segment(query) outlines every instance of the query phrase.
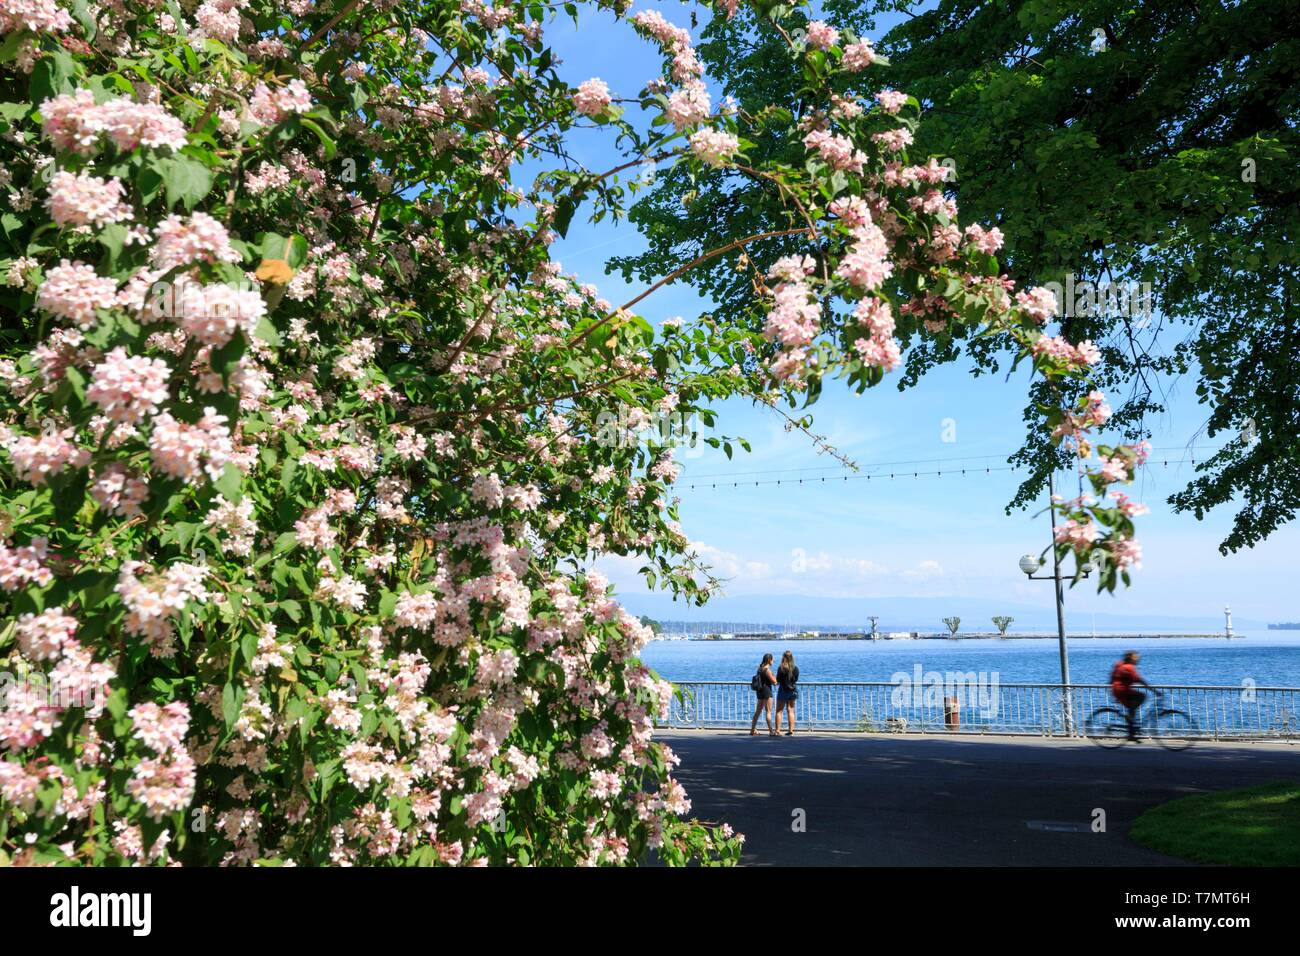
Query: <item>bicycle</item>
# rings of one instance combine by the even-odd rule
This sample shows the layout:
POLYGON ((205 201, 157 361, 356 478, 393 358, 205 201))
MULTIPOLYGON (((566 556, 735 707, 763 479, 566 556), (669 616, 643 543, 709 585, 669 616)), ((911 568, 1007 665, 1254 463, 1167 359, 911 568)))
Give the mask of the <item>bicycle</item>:
POLYGON ((1153 690, 1152 699, 1143 704, 1135 714, 1131 728, 1126 708, 1115 706, 1101 706, 1090 714, 1085 724, 1084 736, 1106 749, 1115 749, 1130 741, 1130 732, 1145 735, 1167 750, 1176 751, 1185 750, 1195 742, 1196 724, 1186 712, 1177 709, 1159 706, 1164 694, 1153 690))

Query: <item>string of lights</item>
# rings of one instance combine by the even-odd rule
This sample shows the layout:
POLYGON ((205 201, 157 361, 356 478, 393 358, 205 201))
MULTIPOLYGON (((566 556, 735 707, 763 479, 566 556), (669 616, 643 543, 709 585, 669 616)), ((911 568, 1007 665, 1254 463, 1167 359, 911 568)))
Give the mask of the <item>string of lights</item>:
MULTIPOLYGON (((862 467, 872 469, 890 468, 894 470, 851 474, 821 475, 807 475, 808 472, 824 471, 828 468, 778 469, 702 475, 683 478, 676 486, 680 490, 757 487, 765 485, 816 485, 855 481, 911 479, 950 477, 968 477, 1020 470, 1019 466, 986 464, 982 466, 959 465, 963 462, 986 461, 1000 457, 995 455, 920 459, 869 463, 862 467), (932 464, 938 462, 958 464, 948 469, 921 470, 898 467, 907 465, 932 464), (801 475, 801 477, 764 478, 754 476, 787 475, 801 475), (709 479, 728 479, 717 482, 709 479)), ((1152 449, 1153 454, 1160 451, 1192 451, 1192 456, 1184 460, 1174 459, 1175 466, 1185 463, 1196 465, 1195 450, 1184 446, 1167 446, 1152 449)), ((1171 460, 1166 457, 1161 459, 1149 458, 1144 467, 1149 470, 1158 463, 1167 469, 1171 460)))

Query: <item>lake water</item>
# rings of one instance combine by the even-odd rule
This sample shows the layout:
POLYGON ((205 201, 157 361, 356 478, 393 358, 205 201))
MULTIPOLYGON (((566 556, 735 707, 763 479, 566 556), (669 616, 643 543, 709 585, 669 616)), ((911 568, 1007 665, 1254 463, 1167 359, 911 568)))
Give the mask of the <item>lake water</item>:
MULTIPOLYGON (((1057 683, 1060 677, 1058 645, 1056 638, 941 640, 832 641, 828 640, 784 641, 780 638, 760 641, 654 641, 645 648, 641 659, 666 679, 677 681, 749 681, 764 653, 772 652, 778 664, 783 650, 793 650, 803 681, 887 682, 898 672, 912 673, 918 663, 923 671, 996 672, 1001 683, 1057 683)), ((1249 678, 1256 686, 1300 687, 1300 632, 1247 632, 1233 639, 1069 639, 1070 676, 1074 684, 1107 684, 1112 665, 1126 649, 1142 652, 1141 673, 1154 685, 1201 685, 1238 686, 1249 678)))

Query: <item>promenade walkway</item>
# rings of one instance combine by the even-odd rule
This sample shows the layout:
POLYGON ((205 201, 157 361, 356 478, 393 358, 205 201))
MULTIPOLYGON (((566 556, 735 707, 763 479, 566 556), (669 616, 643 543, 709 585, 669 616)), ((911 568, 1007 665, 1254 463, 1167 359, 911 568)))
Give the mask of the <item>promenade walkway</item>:
POLYGON ((1000 737, 949 739, 943 737, 814 733, 790 738, 749 737, 746 731, 657 731, 682 759, 677 772, 693 803, 692 816, 727 822, 746 835, 744 865, 988 866, 1042 866, 1171 865, 1179 862, 1133 843, 1125 836, 1132 821, 1147 808, 1180 795, 1300 778, 1300 744, 1204 742, 1182 753, 1166 752, 1149 743, 1107 752, 1085 741, 1000 737), (1105 811, 1105 832, 1092 831, 1095 808, 1105 811), (801 810, 806 831, 795 831, 801 810))

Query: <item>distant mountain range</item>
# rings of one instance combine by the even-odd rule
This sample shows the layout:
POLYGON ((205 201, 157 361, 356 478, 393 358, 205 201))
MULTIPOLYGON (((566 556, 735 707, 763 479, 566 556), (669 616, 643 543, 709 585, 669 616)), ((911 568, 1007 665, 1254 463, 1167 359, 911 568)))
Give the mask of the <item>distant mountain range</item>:
MULTIPOLYGON (((824 598, 799 595, 761 595, 718 598, 701 609, 674 601, 667 595, 622 595, 620 599, 629 612, 662 621, 718 624, 720 629, 730 629, 730 621, 742 630, 758 624, 779 628, 785 625, 811 629, 850 628, 870 629, 869 615, 879 616, 878 628, 881 632, 915 630, 930 632, 943 630, 942 617, 953 615, 962 617, 962 630, 990 631, 992 615, 1009 615, 1015 619, 1011 631, 1056 630, 1055 608, 1018 604, 1003 599, 906 597, 878 598, 824 598)), ((1067 623, 1070 633, 1087 633, 1095 626, 1098 632, 1126 630, 1173 632, 1215 632, 1223 630, 1223 615, 1183 616, 1079 612, 1071 616, 1067 600, 1067 623)), ((1233 617, 1235 630, 1263 630, 1267 622, 1233 617)))

